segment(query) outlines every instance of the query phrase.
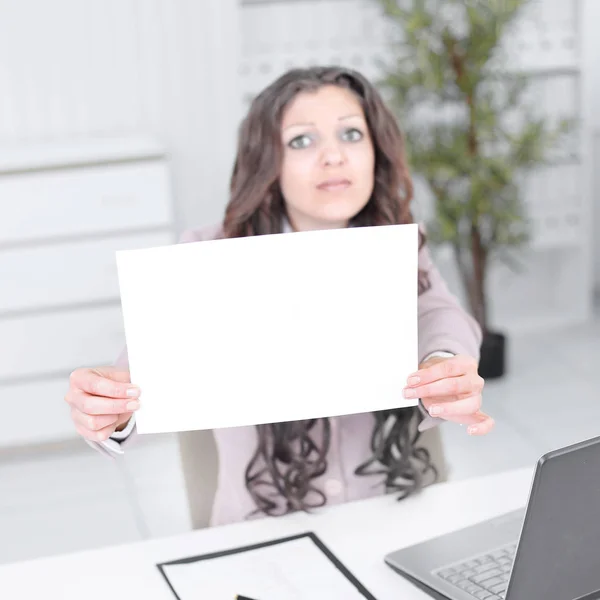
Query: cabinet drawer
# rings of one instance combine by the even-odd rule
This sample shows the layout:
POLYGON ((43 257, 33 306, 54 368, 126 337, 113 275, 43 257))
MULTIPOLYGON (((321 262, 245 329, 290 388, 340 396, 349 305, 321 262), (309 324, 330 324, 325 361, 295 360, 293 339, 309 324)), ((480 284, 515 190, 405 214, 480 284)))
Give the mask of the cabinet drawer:
POLYGON ((72 311, 74 312, 29 316, 0 320, 0 380, 25 379, 29 376, 50 373, 64 372, 67 374, 76 367, 112 364, 124 346, 124 332, 122 314, 119 306, 72 311))
POLYGON ((67 376, 65 378, 0 387, 0 406, 6 426, 0 432, 0 446, 13 446, 31 444, 39 444, 62 440, 76 437, 76 431, 70 417, 70 410, 64 399, 69 384, 67 376))
POLYGON ((170 185, 167 166, 161 160, 153 162, 103 166, 15 175, 0 177, 0 197, 2 201, 2 216, 0 220, 0 244, 64 236, 80 235, 137 228, 163 226, 171 222, 170 185))
POLYGON ((171 232, 165 231, 96 240, 55 244, 44 247, 17 248, 0 252, 0 279, 2 286, 0 297, 0 316, 5 312, 106 300, 119 298, 119 287, 115 256, 115 251, 161 246, 174 243, 175 239, 171 232))

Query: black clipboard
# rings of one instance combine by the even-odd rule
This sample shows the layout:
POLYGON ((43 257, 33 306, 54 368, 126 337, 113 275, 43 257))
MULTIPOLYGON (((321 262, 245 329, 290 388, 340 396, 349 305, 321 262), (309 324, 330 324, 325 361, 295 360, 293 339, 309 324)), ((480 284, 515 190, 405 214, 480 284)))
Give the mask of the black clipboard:
POLYGON ((314 532, 306 532, 291 536, 226 550, 160 563, 156 565, 168 586, 177 600, 182 600, 177 593, 171 584, 165 572, 164 567, 172 565, 187 564, 203 560, 208 560, 220 557, 254 550, 265 547, 281 544, 303 538, 309 538, 333 564, 353 585, 366 600, 377 600, 365 587, 343 564, 323 542, 319 538, 314 532))

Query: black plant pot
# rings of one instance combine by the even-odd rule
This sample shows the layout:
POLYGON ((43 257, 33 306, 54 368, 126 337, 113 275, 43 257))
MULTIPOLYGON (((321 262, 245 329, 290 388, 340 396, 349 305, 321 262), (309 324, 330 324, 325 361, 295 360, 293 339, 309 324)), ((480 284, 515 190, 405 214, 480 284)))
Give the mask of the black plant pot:
POLYGON ((480 350, 479 375, 485 380, 500 378, 505 374, 506 366, 506 336, 499 332, 489 331, 484 334, 480 350))

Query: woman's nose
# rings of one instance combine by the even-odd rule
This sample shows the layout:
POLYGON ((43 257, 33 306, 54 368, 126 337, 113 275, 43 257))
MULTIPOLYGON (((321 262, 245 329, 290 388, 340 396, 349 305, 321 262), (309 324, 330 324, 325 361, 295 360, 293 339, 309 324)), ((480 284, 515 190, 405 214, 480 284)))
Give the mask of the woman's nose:
POLYGON ((324 165, 329 166, 339 166, 345 162, 345 156, 343 150, 336 144, 330 144, 324 148, 322 156, 322 161, 324 165))

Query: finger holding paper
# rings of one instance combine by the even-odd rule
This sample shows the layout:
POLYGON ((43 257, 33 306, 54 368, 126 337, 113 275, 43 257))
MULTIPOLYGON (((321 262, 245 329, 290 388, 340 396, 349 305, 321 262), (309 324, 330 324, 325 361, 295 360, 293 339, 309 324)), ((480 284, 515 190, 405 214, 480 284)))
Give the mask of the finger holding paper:
POLYGON ((129 372, 110 367, 104 367, 95 369, 88 369, 84 368, 73 371, 70 378, 70 386, 64 400, 71 406, 71 417, 79 434, 91 441, 102 441, 108 439, 115 431, 128 422, 132 415, 139 407, 138 399, 140 392, 139 387, 131 385, 129 372))
POLYGON ((470 357, 462 355, 446 358, 434 357, 422 364, 420 369, 408 377, 407 384, 403 394, 407 398, 420 398, 424 406, 432 416, 468 426, 468 434, 473 435, 485 435, 495 426, 493 419, 481 411, 482 395, 484 381, 477 372, 477 361, 470 357))

